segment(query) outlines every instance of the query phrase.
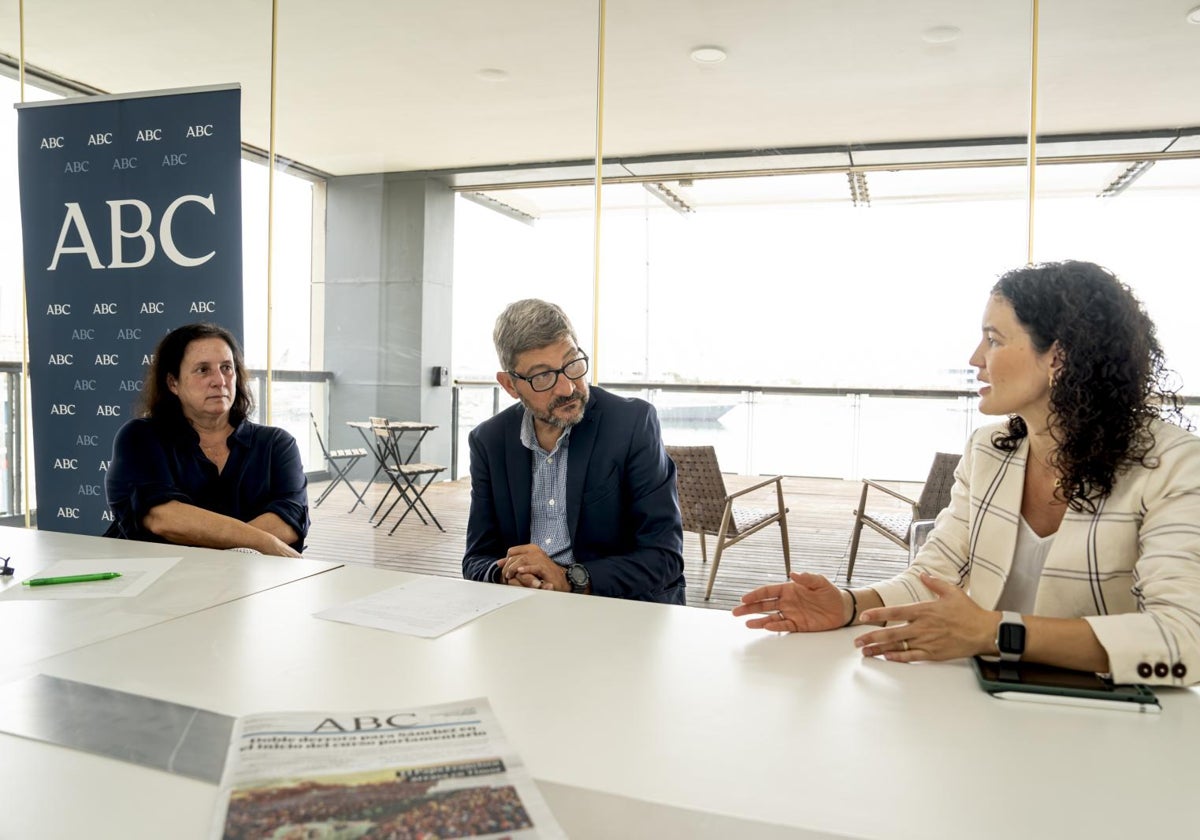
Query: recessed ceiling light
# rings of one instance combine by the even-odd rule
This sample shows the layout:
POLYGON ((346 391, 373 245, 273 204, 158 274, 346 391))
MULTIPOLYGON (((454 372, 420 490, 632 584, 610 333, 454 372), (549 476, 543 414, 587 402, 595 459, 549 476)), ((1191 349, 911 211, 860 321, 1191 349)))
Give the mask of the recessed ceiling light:
POLYGON ((959 38, 961 34, 961 30, 953 26, 936 26, 926 29, 921 33, 921 37, 925 42, 933 44, 940 44, 953 42, 959 38))
POLYGON ((1192 24, 1200 24, 1200 6, 1197 6, 1189 11, 1186 16, 1187 21, 1192 24))
POLYGON ((726 59, 726 53, 724 49, 716 46, 701 46, 692 50, 690 54, 691 59, 696 63, 709 65, 720 63, 726 59))
POLYGON ((485 68, 477 71, 476 76, 481 80, 491 82, 501 82, 508 80, 508 73, 504 70, 496 68, 485 68))

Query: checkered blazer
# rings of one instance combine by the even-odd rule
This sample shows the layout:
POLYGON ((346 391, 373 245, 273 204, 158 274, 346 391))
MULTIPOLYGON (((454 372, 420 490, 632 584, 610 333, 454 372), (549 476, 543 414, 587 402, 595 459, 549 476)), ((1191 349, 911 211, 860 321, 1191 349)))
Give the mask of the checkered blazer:
MULTIPOLYGON (((1200 438, 1175 426, 1155 420, 1152 427, 1155 443, 1147 461, 1153 468, 1136 465, 1119 474, 1112 491, 1093 514, 1068 509, 1054 539, 1039 582, 1033 614, 1054 617, 1085 617, 1108 655, 1114 681, 1182 685, 1200 683, 1200 438)), ((958 467, 950 505, 938 516, 934 530, 908 570, 874 588, 888 606, 933 598, 918 576, 921 570, 961 585, 980 606, 994 610, 1013 562, 1029 441, 1008 453, 990 443, 999 423, 976 430, 958 467)))

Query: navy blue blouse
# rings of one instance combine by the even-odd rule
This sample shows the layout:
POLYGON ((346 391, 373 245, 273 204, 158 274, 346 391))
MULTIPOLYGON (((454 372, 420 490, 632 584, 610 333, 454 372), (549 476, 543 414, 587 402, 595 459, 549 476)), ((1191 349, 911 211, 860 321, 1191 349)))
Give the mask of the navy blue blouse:
POLYGON ((144 527, 142 522, 151 509, 173 499, 247 522, 266 512, 275 513, 300 536, 292 547, 301 551, 309 526, 307 482, 297 444, 289 433, 276 427, 259 425, 245 419, 227 439, 230 453, 222 472, 202 454, 197 433, 189 425, 142 418, 128 421, 117 433, 106 481, 107 500, 114 519, 105 536, 156 542, 165 541, 144 527))

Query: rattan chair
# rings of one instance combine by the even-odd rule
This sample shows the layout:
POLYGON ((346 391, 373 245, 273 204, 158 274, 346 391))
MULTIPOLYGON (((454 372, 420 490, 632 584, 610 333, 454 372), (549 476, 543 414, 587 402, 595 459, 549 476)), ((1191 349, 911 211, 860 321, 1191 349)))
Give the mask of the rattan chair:
POLYGON ((927 532, 925 526, 937 516, 949 503, 954 480, 954 472, 962 455, 947 453, 936 453, 928 476, 918 499, 914 500, 873 480, 864 479, 858 508, 854 512, 855 518, 850 545, 846 581, 850 583, 863 525, 868 526, 893 542, 909 551, 911 560, 914 546, 914 534, 927 532), (908 513, 870 513, 866 512, 868 491, 872 489, 884 493, 912 506, 908 513))
POLYGON ((699 534, 703 562, 707 562, 706 535, 715 535, 717 539, 705 599, 710 599, 719 563, 724 550, 768 526, 778 522, 780 528, 785 571, 790 576, 790 554, 786 515, 788 510, 784 504, 781 484, 782 476, 775 476, 733 493, 727 493, 714 448, 710 446, 667 446, 666 451, 676 465, 678 494, 684 530, 699 534), (772 484, 776 487, 777 505, 775 509, 735 507, 734 500, 772 484))

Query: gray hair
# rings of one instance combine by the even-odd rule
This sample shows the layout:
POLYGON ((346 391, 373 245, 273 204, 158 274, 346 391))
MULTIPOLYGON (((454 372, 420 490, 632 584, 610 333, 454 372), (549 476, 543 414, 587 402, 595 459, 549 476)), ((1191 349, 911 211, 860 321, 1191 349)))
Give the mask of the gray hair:
POLYGON ((571 322, 559 306, 539 299, 525 299, 509 304, 497 319, 493 333, 493 339, 499 362, 504 371, 512 371, 520 354, 530 350, 542 348, 568 338, 578 345, 578 340, 571 322))

